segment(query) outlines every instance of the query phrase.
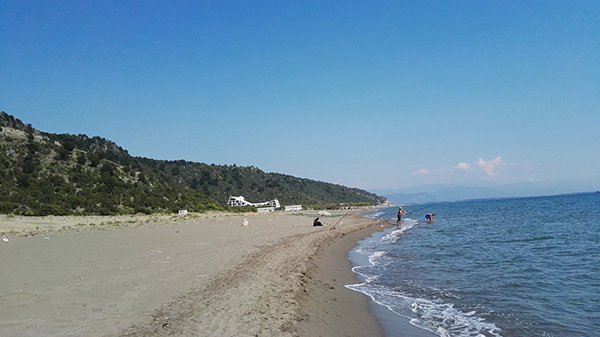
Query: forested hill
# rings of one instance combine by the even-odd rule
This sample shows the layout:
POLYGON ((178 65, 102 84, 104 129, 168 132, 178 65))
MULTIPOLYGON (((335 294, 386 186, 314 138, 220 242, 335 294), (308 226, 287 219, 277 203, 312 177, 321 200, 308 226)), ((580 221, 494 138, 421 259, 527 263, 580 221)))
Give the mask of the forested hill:
POLYGON ((275 173, 266 173, 257 168, 222 165, 211 165, 186 161, 167 161, 129 156, 128 152, 111 141, 100 137, 89 137, 85 135, 53 134, 39 131, 4 112, 0 112, 0 213, 10 213, 31 215, 100 214, 111 214, 146 213, 187 209, 191 211, 223 210, 229 195, 242 195, 251 201, 266 201, 277 197, 283 205, 298 204, 310 205, 377 204, 384 201, 383 197, 358 189, 275 173))
POLYGON ((136 158, 146 171, 160 177, 160 181, 166 181, 201 192, 213 199, 224 202, 232 195, 242 195, 249 201, 265 201, 276 198, 283 204, 288 205, 292 204, 317 205, 346 203, 351 204, 377 204, 386 200, 374 194, 358 189, 276 173, 266 173, 255 167, 247 167, 220 165, 210 165, 186 161, 165 161, 142 158, 136 158))

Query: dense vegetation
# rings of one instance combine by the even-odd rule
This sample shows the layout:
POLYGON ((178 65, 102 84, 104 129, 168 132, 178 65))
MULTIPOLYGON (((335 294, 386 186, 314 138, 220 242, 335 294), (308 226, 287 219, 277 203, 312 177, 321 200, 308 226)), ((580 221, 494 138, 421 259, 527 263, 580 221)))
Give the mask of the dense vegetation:
POLYGON ((219 201, 226 201, 230 195, 243 195, 247 200, 256 201, 264 201, 276 198, 284 205, 298 204, 311 205, 337 204, 341 203, 352 204, 376 204, 380 202, 379 197, 365 191, 328 183, 305 179, 277 173, 266 173, 255 167, 246 167, 218 165, 213 165, 184 161, 162 161, 139 158, 139 162, 147 171, 159 176, 163 180, 201 192, 219 201))
POLYGON ((29 215, 98 214, 113 214, 146 213, 187 209, 191 211, 223 210, 229 195, 243 195, 250 201, 263 201, 278 198, 282 204, 326 205, 331 204, 376 204, 384 200, 380 197, 362 190, 275 173, 266 173, 254 167, 210 165, 185 161, 165 161, 130 156, 127 151, 106 139, 82 135, 52 134, 39 131, 8 114, 0 111, 0 213, 12 213, 29 215))
POLYGON ((195 211, 224 208, 201 193, 161 181, 156 177, 146 174, 139 164, 126 151, 109 141, 98 137, 90 138, 84 135, 58 135, 39 132, 29 125, 25 125, 15 118, 4 113, 0 113, 0 169, 0 212, 30 215, 65 214, 109 214, 148 213, 160 211, 173 211, 184 208, 195 211))

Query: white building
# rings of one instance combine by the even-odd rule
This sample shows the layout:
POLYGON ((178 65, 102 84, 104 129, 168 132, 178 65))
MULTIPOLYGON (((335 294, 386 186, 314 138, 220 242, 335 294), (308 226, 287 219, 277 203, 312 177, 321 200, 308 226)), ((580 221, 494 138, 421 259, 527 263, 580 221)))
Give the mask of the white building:
POLYGON ((263 207, 261 208, 257 208, 257 212, 260 213, 266 213, 273 212, 275 211, 275 207, 263 207))
POLYGON ((230 196, 228 200, 227 205, 233 207, 238 207, 247 206, 260 207, 264 206, 269 207, 279 208, 281 207, 279 202, 278 199, 274 199, 266 202, 257 203, 253 203, 245 200, 246 199, 242 196, 237 197, 235 196, 230 196))
POLYGON ((236 207, 247 206, 252 206, 253 204, 245 200, 243 196, 236 197, 234 196, 230 196, 227 203, 228 206, 236 207))
POLYGON ((284 210, 288 212, 297 212, 302 210, 302 205, 289 205, 284 207, 284 210))

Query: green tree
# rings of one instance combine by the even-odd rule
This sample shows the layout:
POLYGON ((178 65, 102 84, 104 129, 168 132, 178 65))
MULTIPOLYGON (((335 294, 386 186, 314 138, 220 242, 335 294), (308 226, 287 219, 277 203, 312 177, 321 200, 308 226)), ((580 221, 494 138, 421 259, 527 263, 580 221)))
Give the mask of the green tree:
POLYGON ((88 156, 88 160, 90 163, 90 167, 97 167, 100 162, 100 158, 97 154, 93 153, 89 153, 88 156))

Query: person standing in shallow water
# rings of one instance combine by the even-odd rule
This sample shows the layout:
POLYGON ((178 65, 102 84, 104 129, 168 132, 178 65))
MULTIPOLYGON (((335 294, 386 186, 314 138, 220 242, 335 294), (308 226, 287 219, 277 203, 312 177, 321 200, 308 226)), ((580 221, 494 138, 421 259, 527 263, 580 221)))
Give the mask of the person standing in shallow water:
POLYGON ((402 222, 402 216, 406 214, 406 213, 401 206, 398 211, 397 218, 397 226, 399 226, 402 222))

